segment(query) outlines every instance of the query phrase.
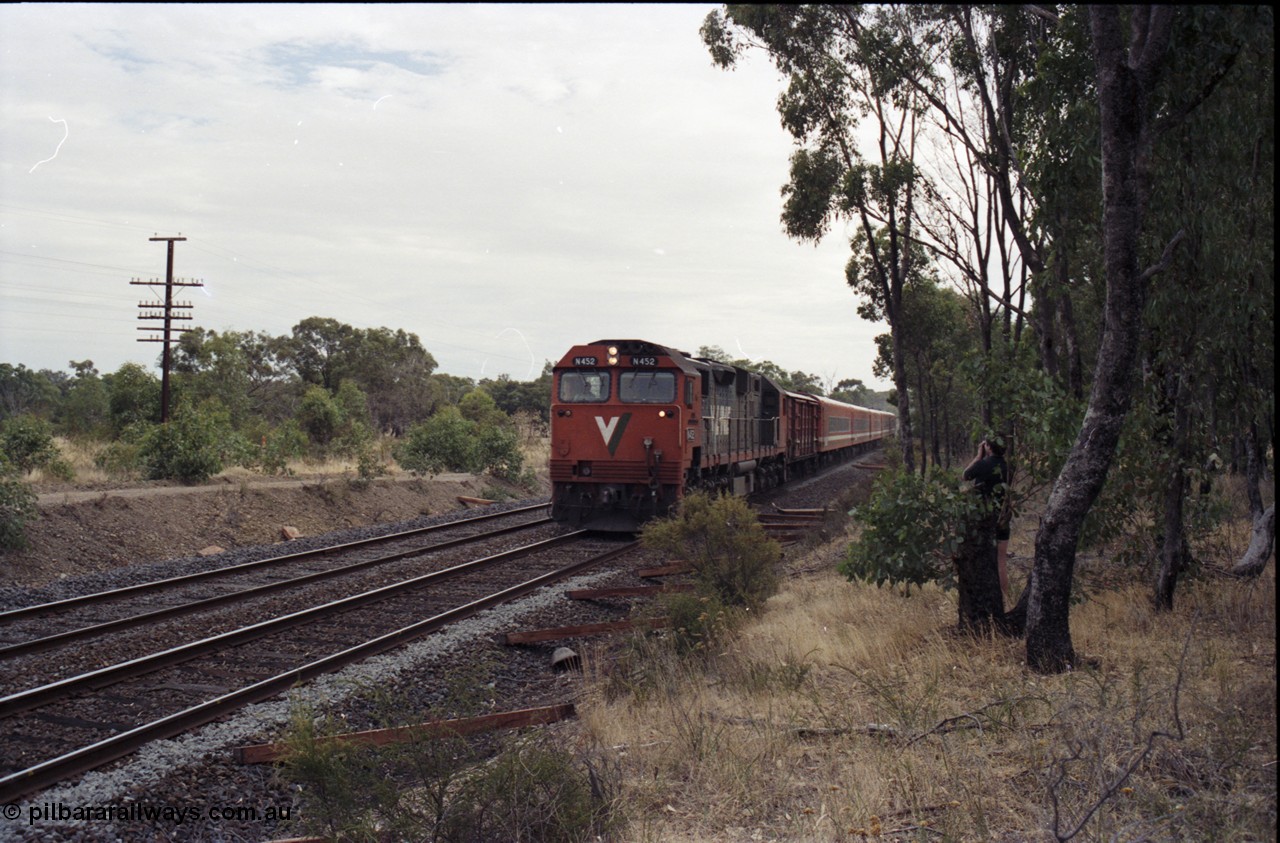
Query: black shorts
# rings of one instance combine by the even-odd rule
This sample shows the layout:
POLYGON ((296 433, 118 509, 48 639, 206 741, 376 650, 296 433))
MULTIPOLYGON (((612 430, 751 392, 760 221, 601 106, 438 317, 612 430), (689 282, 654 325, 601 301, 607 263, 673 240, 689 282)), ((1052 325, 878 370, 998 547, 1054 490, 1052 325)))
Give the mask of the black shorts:
POLYGON ((1010 537, 1010 530, 1009 526, 1003 526, 997 525, 996 530, 996 537, 998 541, 1008 541, 1010 537))

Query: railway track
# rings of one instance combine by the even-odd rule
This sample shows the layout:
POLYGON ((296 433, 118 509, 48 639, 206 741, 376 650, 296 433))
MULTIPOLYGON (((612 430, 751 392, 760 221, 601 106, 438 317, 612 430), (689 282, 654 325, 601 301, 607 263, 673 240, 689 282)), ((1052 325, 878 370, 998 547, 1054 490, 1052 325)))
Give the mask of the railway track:
MULTIPOLYGON (((431 633, 493 605, 513 599, 631 550, 634 545, 605 544, 580 532, 543 538, 460 562, 449 558, 426 573, 401 570, 392 581, 287 612, 274 612, 267 618, 138 656, 127 648, 100 666, 12 691, 0 700, 0 756, 6 760, 0 779, 0 802, 6 802, 131 753, 148 742, 180 734, 251 703, 274 697, 299 683, 431 633)), ((473 545, 521 530, 536 530, 541 523, 532 521, 414 549, 397 548, 393 553, 216 595, 106 622, 142 625, 262 597, 260 590, 298 579, 343 579, 347 574, 330 572, 354 566, 364 570, 414 556, 450 557, 461 544, 473 545)), ((71 641, 112 632, 102 643, 115 642, 120 626, 94 630, 98 624, 64 630, 55 643, 36 638, 11 646, 28 647, 5 666, 31 663, 39 650, 70 646, 71 641)), ((306 555, 335 554, 338 548, 326 548, 306 555)), ((377 542, 400 541, 406 537, 399 533, 377 542)), ((77 609, 101 601, 78 599, 77 609)), ((48 615, 46 608, 19 617, 48 615)), ((155 588, 127 589, 134 596, 155 588)), ((38 671, 9 671, 37 675, 38 671)))
MULTIPOLYGON (((208 613, 220 608, 257 606, 260 614, 279 613, 288 603, 322 594, 316 587, 321 584, 332 594, 362 583, 367 587, 391 582, 428 564, 447 565, 451 558, 442 554, 551 524, 548 518, 536 516, 546 506, 541 504, 363 539, 328 545, 240 564, 0 611, 0 662, 60 648, 110 633, 116 636, 135 629, 141 646, 154 648, 157 640, 164 640, 159 624, 194 613, 208 613), (294 599, 281 597, 293 591, 294 599)), ((14 690, 11 681, 0 680, 0 694, 14 690)), ((14 664, 14 676, 24 672, 24 662, 14 664)), ((41 663, 46 676, 51 663, 41 663)))

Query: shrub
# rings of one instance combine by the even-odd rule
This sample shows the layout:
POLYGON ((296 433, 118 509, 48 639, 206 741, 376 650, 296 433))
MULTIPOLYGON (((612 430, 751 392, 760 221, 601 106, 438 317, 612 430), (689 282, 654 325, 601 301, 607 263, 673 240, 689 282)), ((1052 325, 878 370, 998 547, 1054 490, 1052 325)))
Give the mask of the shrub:
POLYGON ((273 429, 263 436, 259 463, 263 473, 273 475, 291 473, 287 462, 303 457, 306 453, 308 443, 307 438, 296 421, 290 420, 273 429))
POLYGON ((187 483, 200 483, 223 469, 223 450, 226 431, 221 424, 224 420, 216 413, 199 411, 181 406, 169 423, 149 428, 140 443, 138 455, 148 479, 172 479, 187 483))
POLYGON ((953 472, 935 471, 923 477, 910 472, 887 473, 880 476, 866 505, 856 510, 856 517, 863 529, 837 569, 849 579, 883 584, 917 586, 936 581, 945 588, 955 587, 955 574, 952 559, 961 546, 966 526, 977 521, 985 504, 980 496, 963 491, 958 477, 953 472))
POLYGON ((519 445, 518 435, 513 428, 483 425, 478 430, 475 449, 475 464, 481 470, 486 470, 496 477, 513 482, 519 482, 522 477, 523 455, 519 445))
POLYGON ((20 550, 26 547, 25 525, 36 512, 36 496, 28 485, 15 476, 15 468, 6 458, 4 453, 0 452, 0 549, 20 550))
POLYGON ((661 604, 670 623, 671 640, 677 654, 684 655, 696 652, 705 652, 713 648, 717 639, 734 626, 736 618, 714 595, 678 593, 664 596, 661 604))
POLYGON ((689 561, 704 593, 715 597, 727 606, 752 608, 761 604, 777 590, 778 580, 775 566, 781 558, 781 546, 767 536, 753 513, 743 499, 731 496, 713 496, 703 493, 695 493, 684 498, 675 516, 648 524, 641 533, 645 547, 661 550, 689 561))
POLYGON ((155 426, 146 422, 139 422, 130 425, 123 430, 118 438, 101 449, 94 457, 94 465, 112 478, 127 479, 135 478, 142 473, 143 465, 140 455, 141 444, 155 426))
POLYGON ((396 458, 402 467, 417 473, 434 475, 446 471, 471 472, 476 464, 476 445, 474 435, 474 424, 463 417, 456 407, 446 407, 424 422, 411 428, 405 440, 396 451, 396 458))
POLYGON ((499 756, 479 773, 468 778, 459 799, 459 809, 455 811, 444 838, 450 840, 546 841, 550 843, 570 843, 600 839, 612 826, 612 806, 599 786, 600 780, 594 769, 578 763, 572 754, 548 738, 531 737, 510 742, 499 756))
MULTIPOLYGON (((614 802, 608 782, 589 758, 576 756, 560 746, 536 737, 499 740, 496 746, 453 735, 410 735, 401 741, 378 747, 328 740, 349 727, 344 719, 324 716, 308 706, 293 709, 282 775, 297 789, 302 808, 298 830, 346 841, 418 840, 427 841, 589 841, 612 830, 614 802)), ((487 710, 479 664, 473 664, 458 674, 441 676, 440 702, 423 711, 422 707, 385 688, 368 688, 366 700, 374 723, 386 729, 487 710)))
POLYGON ((0 450, 7 458, 10 468, 20 474, 26 474, 36 469, 42 469, 53 476, 63 479, 70 479, 74 473, 68 463, 62 458, 49 425, 41 419, 30 416, 19 416, 0 422, 0 450))
POLYGON ((301 401, 295 417, 300 428, 322 453, 339 433, 345 417, 343 408, 324 387, 314 385, 308 388, 301 401))

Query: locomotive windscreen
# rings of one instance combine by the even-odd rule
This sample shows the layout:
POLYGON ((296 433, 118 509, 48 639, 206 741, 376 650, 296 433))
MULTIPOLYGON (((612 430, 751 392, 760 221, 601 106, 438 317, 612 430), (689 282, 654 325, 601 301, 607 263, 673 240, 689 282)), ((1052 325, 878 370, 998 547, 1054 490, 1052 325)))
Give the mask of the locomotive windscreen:
POLYGON ((610 393, 610 376, 609 372, 585 371, 566 371, 560 375, 559 400, 568 403, 589 403, 607 401, 610 393))

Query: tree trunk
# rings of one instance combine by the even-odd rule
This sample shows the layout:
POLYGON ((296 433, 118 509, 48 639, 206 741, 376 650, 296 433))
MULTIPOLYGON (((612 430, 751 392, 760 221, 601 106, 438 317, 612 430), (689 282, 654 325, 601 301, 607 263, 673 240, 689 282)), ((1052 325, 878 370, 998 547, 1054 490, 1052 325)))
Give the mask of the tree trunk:
POLYGON ((1259 444, 1258 427, 1256 421, 1250 419, 1244 439, 1246 474, 1246 492, 1251 515, 1256 522, 1263 512, 1263 506, 1260 488, 1263 461, 1260 452, 1259 444))
POLYGON ((1164 376, 1162 410, 1172 415, 1170 436, 1160 436, 1166 446, 1166 457, 1162 536, 1160 556, 1161 563, 1155 589, 1154 604, 1158 610, 1169 611, 1173 610, 1173 599, 1179 575, 1191 565, 1191 553, 1186 537, 1184 518, 1184 505, 1189 489, 1189 480, 1184 469, 1190 462, 1190 415, 1181 372, 1175 367, 1164 376))
POLYGON ((1161 564, 1155 589, 1154 602, 1156 609, 1164 611, 1172 611, 1174 594, 1179 576, 1191 564, 1191 554, 1185 533, 1183 515, 1187 483, 1181 464, 1172 460, 1165 477, 1163 531, 1161 543, 1160 560, 1161 564))
POLYGON ((1246 552, 1239 562, 1231 570, 1231 574, 1242 577, 1255 578, 1261 574, 1270 558, 1274 544, 1275 524, 1275 507, 1274 503, 1255 519, 1250 544, 1246 552))
POLYGON ((913 431, 912 427, 908 385, 902 341, 900 335, 901 330, 896 319, 890 323, 893 349, 893 381, 898 393, 898 431, 899 443, 903 458, 904 470, 909 473, 914 473, 915 469, 913 431))
POLYGON ((1105 321, 1088 408, 1078 436, 1051 491, 1036 540, 1031 592, 1027 610, 1026 649, 1028 665, 1035 671, 1053 673, 1071 669, 1076 661, 1069 628, 1069 610, 1076 552, 1083 521, 1104 485, 1129 405, 1148 280, 1138 269, 1138 248, 1146 196, 1145 130, 1148 93, 1154 85, 1156 63, 1167 49, 1174 10, 1165 6, 1133 11, 1133 26, 1146 29, 1131 39, 1143 52, 1129 57, 1118 8, 1094 6, 1089 10, 1100 110, 1104 208, 1103 233, 1106 286, 1105 321))

